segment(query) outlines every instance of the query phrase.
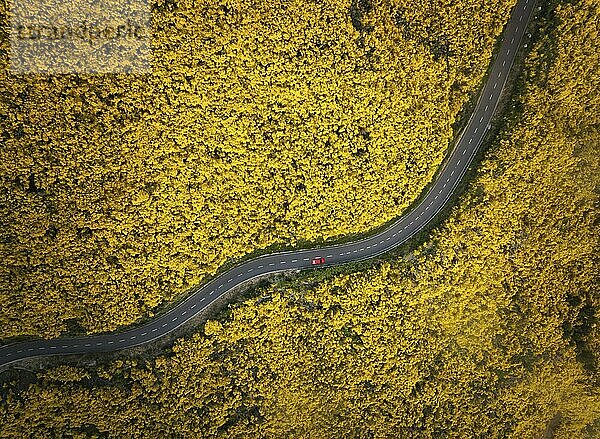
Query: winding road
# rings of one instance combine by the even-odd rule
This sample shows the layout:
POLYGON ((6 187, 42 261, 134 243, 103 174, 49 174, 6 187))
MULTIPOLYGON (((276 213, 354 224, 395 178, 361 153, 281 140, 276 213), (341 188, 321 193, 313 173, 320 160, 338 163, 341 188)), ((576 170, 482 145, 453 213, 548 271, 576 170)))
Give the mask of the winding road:
POLYGON ((191 319, 225 293, 252 279, 277 272, 310 268, 312 259, 316 257, 324 257, 326 262, 318 267, 326 267, 371 258, 386 252, 404 243, 427 226, 445 206, 468 168, 490 126, 527 25, 533 13, 535 0, 519 0, 513 10, 502 37, 502 42, 489 71, 488 77, 471 116, 456 145, 448 157, 443 168, 420 203, 383 232, 354 242, 312 249, 276 253, 255 258, 235 267, 196 289, 188 298, 168 311, 149 322, 124 332, 99 335, 27 341, 0 346, 0 368, 27 358, 54 355, 72 355, 115 351, 148 343, 170 333, 191 319))

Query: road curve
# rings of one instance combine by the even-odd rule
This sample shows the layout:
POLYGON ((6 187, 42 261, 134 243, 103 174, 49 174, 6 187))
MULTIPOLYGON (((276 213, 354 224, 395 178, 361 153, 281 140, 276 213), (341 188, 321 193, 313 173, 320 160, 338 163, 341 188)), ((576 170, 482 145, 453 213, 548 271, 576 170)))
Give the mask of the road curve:
POLYGON ((164 314, 143 325, 120 333, 30 341, 11 344, 0 347, 0 368, 26 358, 54 355, 73 355, 114 351, 147 343, 164 336, 187 322, 226 292, 254 278, 276 272, 309 268, 314 257, 326 257, 324 267, 367 259, 389 251, 405 242, 424 228, 440 211, 446 204, 469 166, 489 128, 518 49, 533 11, 535 0, 519 0, 513 11, 504 31, 500 48, 489 71, 488 77, 472 114, 455 147, 446 161, 444 167, 420 203, 383 232, 354 242, 320 248, 276 253, 255 258, 235 267, 196 289, 188 298, 164 314))

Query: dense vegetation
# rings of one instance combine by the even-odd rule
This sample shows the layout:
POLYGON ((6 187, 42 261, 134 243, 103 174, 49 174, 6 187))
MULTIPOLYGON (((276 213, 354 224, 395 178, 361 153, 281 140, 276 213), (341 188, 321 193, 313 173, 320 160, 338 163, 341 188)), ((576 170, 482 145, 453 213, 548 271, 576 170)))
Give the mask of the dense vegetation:
POLYGON ((107 432, 123 437, 172 437, 202 435, 213 437, 433 437, 592 438, 600 436, 600 399, 598 357, 600 351, 598 245, 600 174, 600 55, 595 48, 599 33, 600 5, 594 0, 579 0, 557 8, 544 36, 528 57, 523 85, 514 109, 470 187, 447 221, 416 251, 359 273, 328 276, 322 272, 263 289, 258 298, 237 304, 225 319, 207 322, 202 332, 176 343, 172 353, 157 358, 117 361, 95 368, 61 366, 39 375, 39 381, 22 390, 10 383, 3 388, 7 396, 0 412, 0 436, 21 437, 34 430, 42 437, 71 434, 79 438, 107 432))
MULTIPOLYGON (((366 231, 401 214, 432 178, 451 140, 453 122, 486 70, 495 40, 514 0, 414 1, 403 0, 273 1, 157 1, 154 5, 154 72, 149 75, 11 76, 3 69, 0 84, 2 106, 0 164, 0 289, 0 338, 26 334, 53 337, 66 330, 98 332, 129 324, 175 297, 229 260, 273 244, 288 245, 366 231)), ((4 40, 3 54, 11 53, 4 40)))

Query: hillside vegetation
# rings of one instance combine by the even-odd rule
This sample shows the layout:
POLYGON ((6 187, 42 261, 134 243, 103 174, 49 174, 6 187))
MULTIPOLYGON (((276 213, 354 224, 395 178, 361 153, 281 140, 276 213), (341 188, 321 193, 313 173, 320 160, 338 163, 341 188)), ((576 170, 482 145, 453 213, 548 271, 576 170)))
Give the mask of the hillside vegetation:
POLYGON ((528 57, 520 95, 496 142, 487 154, 474 181, 448 220, 416 251, 363 272, 332 276, 319 272, 261 290, 258 297, 235 305, 224 319, 207 322, 202 331, 177 343, 170 354, 156 358, 118 361, 94 368, 63 366, 39 374, 37 382, 19 390, 15 384, 7 384, 0 416, 0 437, 21 437, 34 430, 41 437, 71 434, 78 438, 108 432, 117 437, 357 437, 450 437, 591 439, 600 436, 599 352, 600 348, 598 259, 600 172, 600 56, 595 48, 599 33, 600 5, 594 0, 581 0, 557 7, 541 38, 528 57))
POLYGON ((312 1, 159 1, 154 4, 154 69, 152 75, 110 75, 12 76, 3 69, 0 84, 2 145, 0 155, 0 287, 0 337, 34 334, 52 338, 67 330, 78 332, 113 330, 148 315, 229 261, 270 245, 290 245, 367 231, 401 214, 429 182, 448 148, 458 113, 480 82, 513 0, 411 2, 406 0, 312 1))

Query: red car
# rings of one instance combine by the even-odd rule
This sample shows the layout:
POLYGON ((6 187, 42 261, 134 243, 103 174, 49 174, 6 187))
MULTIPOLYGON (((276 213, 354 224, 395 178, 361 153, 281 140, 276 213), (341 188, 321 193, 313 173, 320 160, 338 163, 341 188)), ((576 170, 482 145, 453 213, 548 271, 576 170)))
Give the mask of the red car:
POLYGON ((312 259, 311 264, 314 265, 320 265, 325 263, 325 258, 321 257, 316 257, 312 259))

